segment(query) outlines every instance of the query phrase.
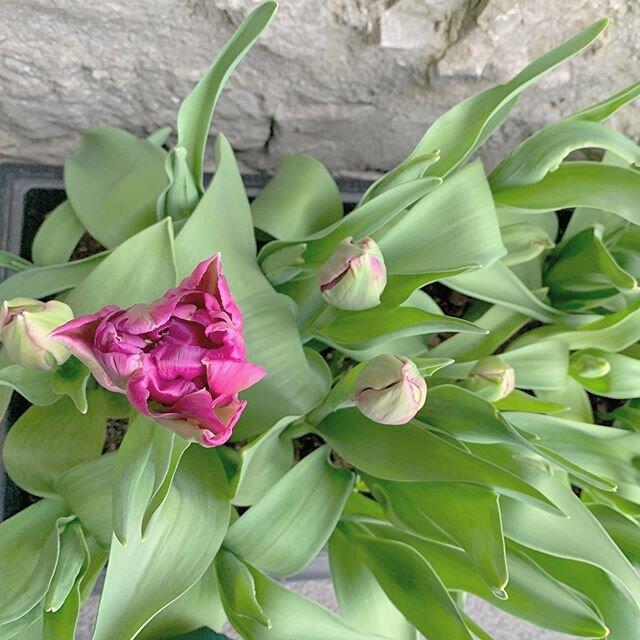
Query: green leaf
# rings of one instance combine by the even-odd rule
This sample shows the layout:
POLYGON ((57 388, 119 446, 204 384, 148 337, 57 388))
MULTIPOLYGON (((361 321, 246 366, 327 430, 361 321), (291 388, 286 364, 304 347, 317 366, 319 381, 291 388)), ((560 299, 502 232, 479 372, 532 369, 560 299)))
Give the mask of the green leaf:
POLYGON ((508 574, 498 497, 494 491, 468 484, 446 483, 390 482, 373 479, 366 481, 379 502, 385 507, 390 519, 424 537, 429 537, 434 527, 445 533, 454 544, 464 549, 482 577, 495 594, 502 595, 508 582, 508 574))
MULTIPOLYGON (((565 411, 569 408, 564 404, 548 401, 544 401, 538 398, 515 388, 510 395, 494 404, 499 411, 525 411, 537 413, 556 413, 565 411)), ((559 393, 559 399, 562 397, 559 393)))
POLYGON ((0 268, 3 268, 18 272, 33 268, 33 264, 20 256, 14 254, 3 250, 0 253, 0 268))
POLYGON ((29 369, 17 364, 12 364, 4 368, 0 369, 0 386, 16 391, 34 405, 44 406, 53 404, 59 399, 59 395, 52 389, 53 372, 29 369))
POLYGON ((209 630, 222 628, 226 619, 220 596, 215 568, 212 564, 194 585, 175 601, 156 615, 143 629, 136 639, 143 640, 158 640, 158 638, 170 638, 176 640, 224 640, 226 636, 218 635, 209 630), (205 631, 203 627, 210 628, 205 631))
POLYGON ((637 98, 640 94, 640 82, 636 82, 628 87, 598 103, 576 113, 569 117, 569 119, 578 119, 588 121, 602 122, 611 116, 619 109, 637 98))
POLYGON ((103 549, 109 549, 113 533, 112 516, 112 480, 116 453, 109 453, 88 462, 78 464, 58 478, 54 485, 54 492, 66 502, 71 512, 75 514, 83 525, 96 539, 103 549))
POLYGON ((346 500, 353 486, 354 476, 349 470, 333 467, 328 458, 329 452, 327 447, 322 447, 301 461, 269 490, 263 498, 232 524, 225 539, 225 547, 247 561, 265 570, 280 576, 294 575, 303 569, 318 553, 329 537, 341 513, 346 500))
POLYGON ((357 631, 349 626, 340 618, 323 607, 285 588, 253 567, 248 566, 254 580, 256 599, 265 615, 271 622, 271 629, 257 622, 237 616, 234 611, 228 610, 227 614, 233 627, 241 631, 244 637, 254 640, 329 640, 381 640, 382 636, 357 631))
POLYGON ((593 378, 582 376, 580 371, 575 366, 571 368, 571 375, 585 388, 593 394, 604 397, 620 399, 640 397, 640 360, 620 354, 607 352, 597 349, 587 349, 574 352, 572 356, 572 363, 576 362, 581 356, 588 355, 603 358, 611 367, 609 372, 599 377, 593 378))
POLYGON ((529 500, 539 507, 555 512, 554 508, 544 495, 501 468, 486 462, 430 432, 415 422, 391 428, 368 420, 356 409, 346 409, 328 416, 316 430, 337 451, 340 456, 361 470, 377 478, 391 480, 415 482, 424 481, 465 482, 493 488, 498 492, 516 496, 520 499, 529 500))
POLYGON ((216 567, 224 609, 228 612, 229 618, 244 619, 270 629, 271 623, 256 598, 256 591, 254 579, 246 565, 235 557, 232 553, 222 550, 216 557, 216 567))
POLYGON ((150 519, 167 497, 181 458, 190 443, 143 415, 137 414, 131 421, 123 442, 117 453, 113 477, 113 522, 114 532, 118 540, 125 546, 130 535, 142 535, 143 539, 150 519))
POLYGON ((311 235, 333 224, 343 217, 343 207, 339 190, 331 175, 325 167, 312 157, 304 155, 290 155, 284 157, 276 174, 256 198, 251 205, 255 227, 268 233, 275 238, 283 240, 293 240, 311 235))
POLYGON ((614 541, 622 550, 627 558, 636 565, 640 560, 640 528, 636 520, 609 506, 598 504, 587 504, 588 509, 599 521, 614 541))
POLYGON ((191 273, 197 264, 218 252, 222 255, 223 269, 231 290, 237 300, 266 291, 271 291, 271 287, 258 267, 256 261, 256 246, 250 206, 232 149, 224 136, 219 134, 215 148, 217 170, 211 183, 194 211, 177 235, 175 243, 176 260, 179 277, 184 277, 191 273))
POLYGON ((75 357, 71 357, 61 366, 54 370, 51 379, 51 388, 57 395, 65 395, 72 399, 77 409, 82 413, 86 413, 88 409, 87 390, 87 386, 90 376, 89 370, 75 357))
POLYGON ((383 252, 388 273, 401 274, 451 270, 474 264, 487 267, 507 253, 502 243, 492 196, 480 162, 475 162, 449 178, 439 187, 421 199, 406 213, 389 226, 384 228, 374 236, 383 252))
POLYGON ((60 550, 58 560, 53 577, 44 601, 44 612, 56 612, 64 606, 65 602, 72 592, 79 576, 88 558, 88 551, 81 525, 77 522, 68 523, 60 535, 60 550))
POLYGON ((475 333, 485 333, 472 323, 461 319, 430 313, 417 308, 409 307, 387 308, 380 306, 366 311, 350 312, 338 312, 335 318, 327 326, 312 328, 313 335, 319 339, 328 343, 349 349, 365 349, 393 339, 449 331, 475 333))
POLYGON ((331 536, 328 547, 332 579, 341 613, 347 623, 364 632, 377 633, 395 640, 416 640, 416 630, 397 609, 389 599, 370 570, 360 556, 354 553, 353 545, 338 526, 331 536))
POLYGON ((365 533, 353 524, 341 523, 339 527, 353 544, 357 553, 360 554, 390 600, 415 627, 428 638, 449 638, 457 640, 473 640, 458 609, 439 577, 425 559, 416 551, 409 546, 398 541, 376 538, 365 533))
POLYGON ((99 457, 105 440, 106 422, 111 413, 110 393, 97 389, 90 394, 89 411, 85 414, 80 414, 70 399, 63 398, 51 407, 31 407, 21 416, 8 433, 3 452, 5 468, 15 483, 34 495, 55 497, 55 482, 63 474, 77 465, 99 457))
POLYGON ((119 246, 68 294, 64 301, 69 304, 77 315, 92 313, 106 305, 113 304, 126 308, 139 303, 148 303, 159 298, 170 288, 176 285, 177 278, 174 258, 173 229, 170 217, 166 218, 125 241, 119 246))
POLYGON ((286 418, 276 423, 273 427, 250 443, 240 449, 241 464, 237 488, 232 502, 234 505, 249 506, 257 502, 287 473, 294 463, 294 457, 293 442, 280 436, 290 421, 286 418))
POLYGON ((184 147, 187 151, 187 163, 198 187, 202 192, 203 158, 214 109, 222 89, 230 75, 269 23, 277 8, 277 2, 268 1, 263 3, 248 16, 244 20, 217 56, 210 68, 183 102, 178 113, 177 125, 178 147, 184 147))
POLYGON ((167 498, 150 523, 145 538, 130 535, 124 548, 114 537, 93 640, 131 640, 151 618, 178 598, 199 580, 210 565, 219 548, 228 525, 230 510, 224 471, 215 452, 195 445, 186 451, 180 463, 167 498))
POLYGON ((499 192, 512 187, 528 185, 541 181, 548 173, 557 169, 568 154, 576 150, 586 148, 599 148, 612 151, 632 164, 640 164, 640 147, 622 134, 604 125, 586 120, 576 119, 564 121, 547 126, 528 138, 513 150, 492 173, 489 180, 493 191, 499 192))
POLYGON ((572 589, 555 580, 529 559, 507 547, 509 572, 508 599, 498 597, 482 579, 464 551, 449 544, 442 544, 387 526, 365 523, 365 528, 375 536, 399 541, 412 547, 429 563, 448 589, 475 594, 499 609, 543 627, 587 638, 601 637, 605 632, 604 625, 592 608, 572 589))
POLYGON ((68 261, 86 230, 75 213, 69 201, 65 200, 46 216, 35 235, 32 246, 32 252, 33 260, 36 265, 43 266, 57 265, 68 261))
POLYGON ((186 161, 187 153, 186 149, 182 147, 174 147, 168 154, 165 161, 165 171, 170 182, 158 199, 157 207, 158 219, 168 216, 176 220, 188 217, 197 204, 200 198, 200 194, 186 161))
POLYGON ((443 176, 452 171, 468 157, 502 124, 517 101, 520 94, 545 74, 586 47, 597 38, 607 25, 608 21, 604 19, 598 21, 561 45, 531 63, 507 83, 486 90, 465 100, 436 120, 408 158, 409 162, 416 157, 440 149, 441 159, 427 169, 430 175, 443 176))
POLYGON ((108 253, 103 252, 84 259, 51 266, 36 267, 17 273, 0 283, 0 301, 7 300, 18 297, 43 298, 65 291, 74 287, 82 281, 104 260, 108 253))
POLYGON ((608 210, 635 224, 640 224, 640 216, 636 204, 640 196, 640 173, 630 169, 594 162, 567 162, 535 184, 506 189, 493 193, 496 203, 511 210, 524 213, 536 213, 575 207, 584 207, 608 210))
POLYGON ((86 129, 79 144, 65 162, 64 175, 65 187, 69 201, 82 226, 99 242, 107 248, 113 248, 156 222, 156 201, 168 182, 164 169, 166 152, 147 140, 142 140, 122 130, 109 127, 86 129))
POLYGON ((49 587, 58 560, 59 546, 58 522, 68 514, 63 502, 51 500, 42 500, 22 511, 4 522, 0 525, 0 575, 4 576, 0 584, 0 625, 16 620, 28 612, 43 599, 49 587))
POLYGON ((507 254, 502 260, 503 264, 510 267, 526 263, 540 256, 547 251, 554 248, 555 244, 547 230, 538 225, 521 222, 507 225, 501 228, 502 240, 507 250, 507 254))

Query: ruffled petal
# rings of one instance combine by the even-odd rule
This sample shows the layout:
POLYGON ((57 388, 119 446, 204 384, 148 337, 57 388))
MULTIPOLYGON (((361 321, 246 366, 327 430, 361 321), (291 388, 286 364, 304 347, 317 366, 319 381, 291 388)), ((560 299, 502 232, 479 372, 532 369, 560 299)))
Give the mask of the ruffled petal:
POLYGON ((255 384, 266 375, 266 371, 261 367, 252 363, 240 360, 222 360, 205 357, 203 361, 206 367, 208 384, 211 391, 218 395, 235 394, 248 388, 255 384))

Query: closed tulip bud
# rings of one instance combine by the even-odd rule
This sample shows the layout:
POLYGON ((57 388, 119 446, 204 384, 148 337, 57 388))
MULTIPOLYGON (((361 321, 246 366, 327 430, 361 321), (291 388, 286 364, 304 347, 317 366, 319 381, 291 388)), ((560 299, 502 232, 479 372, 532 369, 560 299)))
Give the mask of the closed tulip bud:
POLYGON ((579 377, 590 379, 596 379, 607 375, 611 370, 611 364, 605 357, 592 353, 576 353, 571 361, 571 371, 579 377))
POLYGON ((73 313, 69 306, 61 302, 53 300, 45 303, 40 301, 26 298, 17 298, 3 303, 0 313, 0 339, 7 354, 13 362, 32 369, 50 370, 63 364, 71 355, 64 345, 50 338, 49 334, 55 329, 73 318, 73 313))
POLYGON ((466 387, 478 395, 491 402, 496 402, 508 396, 515 389, 515 373, 512 367, 496 356, 489 356, 479 360, 470 371, 466 387))
POLYGON ((427 392, 426 382, 413 362, 405 357, 389 355, 380 355, 369 361, 363 368, 356 380, 354 398, 355 403, 362 413, 370 419, 381 424, 400 425, 410 421, 425 403, 427 392))
POLYGON ((327 303, 339 309, 348 310, 364 310, 377 306, 380 302, 380 297, 386 285, 387 280, 386 269, 383 256, 377 244, 369 237, 355 243, 352 237, 348 237, 339 243, 331 257, 324 263, 318 274, 322 296, 327 303))

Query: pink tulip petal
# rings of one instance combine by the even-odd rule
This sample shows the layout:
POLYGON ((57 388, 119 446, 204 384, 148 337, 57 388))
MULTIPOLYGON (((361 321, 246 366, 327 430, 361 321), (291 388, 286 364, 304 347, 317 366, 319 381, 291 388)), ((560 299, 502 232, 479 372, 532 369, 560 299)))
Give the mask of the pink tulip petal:
POLYGON ((190 380, 202 375, 205 371, 203 363, 203 358, 206 354, 207 350, 200 347, 186 344, 173 344, 169 343, 161 346, 153 350, 154 362, 160 377, 166 380, 171 380, 178 377, 190 380))
POLYGON ((214 393, 222 395, 238 393, 248 388, 256 383, 266 375, 266 371, 260 366, 241 360, 219 360, 208 357, 203 360, 207 370, 207 376, 209 387, 214 393))

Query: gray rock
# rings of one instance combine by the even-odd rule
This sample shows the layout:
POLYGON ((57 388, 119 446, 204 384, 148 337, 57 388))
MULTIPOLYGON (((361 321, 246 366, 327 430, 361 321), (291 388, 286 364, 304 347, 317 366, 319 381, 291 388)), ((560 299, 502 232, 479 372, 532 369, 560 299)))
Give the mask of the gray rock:
MULTIPOLYGON (((532 130, 609 95, 634 81, 640 53, 640 3, 630 0, 328 0, 284 0, 275 21, 229 82, 214 122, 230 138, 245 169, 273 170, 284 153, 298 152, 314 154, 336 172, 383 171, 403 159, 436 116, 471 93, 509 78, 525 63, 604 14, 613 21, 601 43, 549 75, 539 86, 528 92, 514 112, 514 120, 490 142, 482 157, 491 165, 532 130)), ((253 0, 106 0, 97 4, 78 0, 4 0, 0 4, 0 158, 60 164, 76 142, 81 128, 105 123, 120 126, 140 135, 174 122, 178 105, 250 7, 258 3, 253 0)), ((614 118, 616 126, 633 137, 640 135, 640 107, 631 105, 614 118)))

